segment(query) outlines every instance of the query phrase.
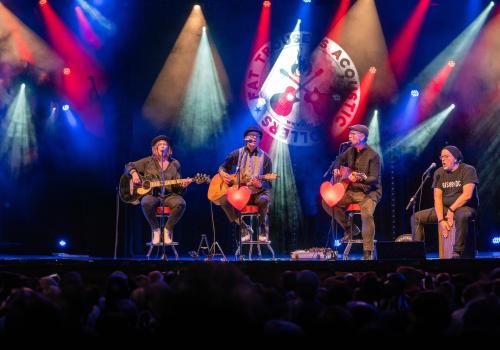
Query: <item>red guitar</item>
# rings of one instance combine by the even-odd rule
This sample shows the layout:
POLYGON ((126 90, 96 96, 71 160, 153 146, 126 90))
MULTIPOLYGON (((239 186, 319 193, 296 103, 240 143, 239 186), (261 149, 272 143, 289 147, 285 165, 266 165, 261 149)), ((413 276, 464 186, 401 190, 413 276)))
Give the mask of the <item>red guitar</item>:
POLYGON ((323 73, 323 69, 319 68, 316 72, 312 77, 308 79, 302 84, 301 84, 296 80, 291 77, 286 70, 282 69, 281 68, 280 73, 288 77, 300 87, 296 88, 292 86, 287 86, 284 92, 273 95, 270 100, 270 104, 275 113, 281 116, 287 116, 291 113, 294 103, 299 101, 296 96, 297 92, 308 84, 314 79, 323 73))

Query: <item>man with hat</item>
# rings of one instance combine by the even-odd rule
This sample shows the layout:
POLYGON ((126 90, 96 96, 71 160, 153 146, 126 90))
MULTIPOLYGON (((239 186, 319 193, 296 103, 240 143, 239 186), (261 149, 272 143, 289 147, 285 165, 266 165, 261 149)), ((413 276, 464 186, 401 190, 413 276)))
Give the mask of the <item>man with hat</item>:
MULTIPOLYGON (((270 158, 259 146, 261 140, 263 135, 261 130, 255 126, 250 126, 244 133, 244 146, 233 151, 227 156, 224 162, 219 168, 219 173, 226 184, 230 184, 231 180, 229 173, 234 170, 240 173, 240 183, 249 187, 252 193, 249 203, 255 205, 259 208, 260 220, 260 233, 258 239, 263 242, 267 242, 269 232, 267 216, 271 199, 271 185, 269 181, 260 180, 256 177, 272 172, 272 162, 270 158)), ((225 195, 216 204, 221 206, 229 220, 241 226, 241 241, 249 241, 252 232, 252 228, 239 219, 239 216, 235 209, 227 200, 225 195)))
MULTIPOLYGON (((141 202, 143 213, 149 224, 152 230, 152 244, 159 244, 161 240, 160 224, 156 215, 156 208, 161 205, 171 208, 171 213, 163 229, 163 242, 167 244, 172 242, 173 229, 175 224, 179 221, 185 211, 186 203, 180 194, 191 182, 191 180, 187 180, 179 185, 166 186, 154 189, 148 194, 142 197, 141 202)), ((141 177, 151 177, 161 180, 181 179, 180 167, 181 168, 180 162, 172 157, 172 149, 170 139, 164 135, 158 135, 151 142, 151 147, 152 155, 130 163, 126 164, 125 168, 125 172, 130 174, 135 184, 141 184, 141 177)))
POLYGON ((338 176, 340 173, 339 166, 345 166, 352 170, 348 178, 350 182, 342 199, 337 205, 331 208, 323 200, 323 206, 326 212, 336 220, 343 228, 345 233, 342 239, 344 242, 352 238, 351 236, 359 235, 360 231, 358 227, 354 225, 351 228, 351 222, 347 219, 345 211, 350 204, 359 204, 361 213, 363 246, 363 260, 373 260, 375 228, 374 217, 374 212, 377 204, 380 200, 382 195, 380 157, 376 151, 367 144, 367 140, 369 133, 368 126, 357 124, 349 127, 349 147, 342 153, 339 156, 334 163, 333 175, 338 176), (360 173, 366 176, 356 176, 355 173, 360 173))
POLYGON ((478 178, 476 170, 473 166, 463 163, 463 156, 460 150, 456 146, 448 145, 441 150, 440 158, 442 166, 434 172, 433 182, 432 186, 434 190, 434 208, 426 209, 415 213, 411 219, 413 240, 423 241, 425 237, 423 224, 438 224, 440 234, 447 235, 450 231, 452 226, 456 225, 456 232, 455 241, 452 258, 458 258, 462 257, 465 247, 465 243, 468 231, 468 220, 476 215, 476 209, 473 207, 479 204, 476 187, 478 183, 478 178))

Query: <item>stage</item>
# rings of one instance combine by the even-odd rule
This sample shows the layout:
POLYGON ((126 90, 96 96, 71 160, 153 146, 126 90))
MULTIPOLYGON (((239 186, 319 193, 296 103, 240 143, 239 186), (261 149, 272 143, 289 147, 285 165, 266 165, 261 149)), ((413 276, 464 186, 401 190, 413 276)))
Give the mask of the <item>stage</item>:
POLYGON ((310 260, 292 260, 286 255, 277 256, 276 260, 272 260, 270 256, 264 255, 261 260, 255 259, 249 261, 247 255, 243 261, 236 261, 232 255, 228 256, 229 262, 223 262, 219 259, 208 261, 204 255, 197 259, 187 256, 180 256, 179 260, 175 260, 173 255, 169 255, 167 260, 162 260, 156 257, 149 260, 145 257, 130 259, 117 259, 79 255, 0 255, 0 271, 6 272, 17 273, 36 278, 56 273, 60 275, 71 271, 79 271, 86 281, 102 282, 114 271, 121 270, 131 277, 157 270, 163 272, 172 271, 179 274, 193 267, 208 263, 217 264, 234 264, 254 281, 269 284, 276 283, 283 272, 289 270, 297 271, 304 270, 310 270, 316 272, 320 277, 334 274, 357 273, 372 271, 382 274, 396 271, 400 266, 410 266, 431 273, 447 272, 452 274, 459 273, 466 273, 475 276, 481 276, 500 266, 500 253, 480 252, 475 259, 438 259, 434 253, 428 254, 426 259, 407 259, 363 261, 361 254, 352 254, 349 260, 342 260, 341 254, 337 260, 320 261, 310 260))

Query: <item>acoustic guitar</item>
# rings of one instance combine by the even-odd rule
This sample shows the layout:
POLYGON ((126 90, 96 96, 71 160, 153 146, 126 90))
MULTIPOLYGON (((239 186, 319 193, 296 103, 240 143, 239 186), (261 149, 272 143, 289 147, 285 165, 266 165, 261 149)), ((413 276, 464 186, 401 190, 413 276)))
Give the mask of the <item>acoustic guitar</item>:
POLYGON ((166 186, 177 185, 190 180, 195 184, 210 183, 210 177, 206 174, 198 174, 191 178, 166 180, 162 181, 156 177, 152 176, 143 176, 139 175, 141 179, 141 184, 136 184, 134 183, 131 175, 127 174, 123 174, 120 179, 119 186, 119 194, 120 198, 123 202, 136 205, 140 203, 140 199, 145 195, 151 192, 155 188, 166 186))
POLYGON ((347 167, 341 166, 339 169, 339 174, 332 177, 330 181, 326 181, 321 185, 320 190, 323 200, 328 208, 332 208, 340 202, 344 196, 347 189, 351 182, 349 178, 350 175, 353 175, 357 181, 367 180, 367 175, 361 172, 356 172, 351 169, 347 167))
MULTIPOLYGON (((231 181, 229 185, 225 183, 221 175, 217 173, 212 179, 209 186, 207 196, 210 201, 215 202, 224 196, 229 188, 237 185, 237 174, 230 175, 231 181)), ((277 179, 278 175, 275 173, 271 173, 255 177, 260 180, 268 181, 272 181, 277 179)), ((246 183, 246 181, 241 181, 242 185, 246 183)))

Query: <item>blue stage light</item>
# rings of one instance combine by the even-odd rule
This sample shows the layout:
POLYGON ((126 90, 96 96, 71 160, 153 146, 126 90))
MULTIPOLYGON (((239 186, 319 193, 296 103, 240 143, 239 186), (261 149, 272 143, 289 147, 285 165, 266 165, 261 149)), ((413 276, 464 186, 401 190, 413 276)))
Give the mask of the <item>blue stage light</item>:
POLYGON ((419 91, 414 89, 415 90, 411 90, 411 96, 416 97, 420 96, 419 95, 419 91))
POLYGON ((341 244, 340 240, 335 240, 334 242, 334 246, 337 247, 339 247, 341 244))
POLYGON ((492 239, 492 244, 496 245, 500 245, 500 236, 494 236, 492 239))
POLYGON ((61 239, 58 243, 59 247, 63 248, 66 247, 67 243, 65 240, 61 239))
POLYGON ((62 106, 62 110, 66 111, 69 110, 69 106, 70 105, 66 104, 62 106))

